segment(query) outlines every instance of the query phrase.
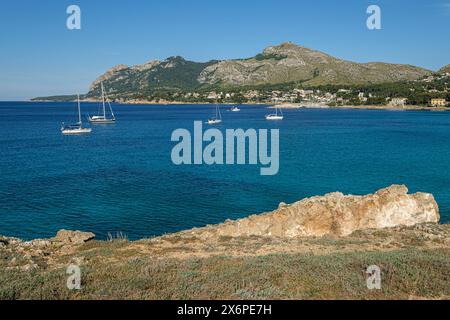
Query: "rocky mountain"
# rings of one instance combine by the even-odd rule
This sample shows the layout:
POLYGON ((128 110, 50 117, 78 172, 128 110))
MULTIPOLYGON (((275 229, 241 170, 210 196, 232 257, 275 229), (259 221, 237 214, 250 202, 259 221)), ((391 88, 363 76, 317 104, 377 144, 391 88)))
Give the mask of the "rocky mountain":
POLYGON ((450 64, 447 65, 441 68, 438 72, 439 73, 450 73, 450 64))
POLYGON ((357 84, 391 82, 403 80, 414 80, 430 74, 429 70, 408 65, 389 64, 376 62, 366 63, 358 63, 342 60, 321 52, 313 50, 291 43, 284 43, 280 45, 269 47, 260 54, 250 59, 222 61, 208 67, 200 74, 199 81, 203 83, 228 85, 233 86, 266 84, 267 83, 273 84, 287 82, 299 81, 311 85, 334 84, 357 84))
MULTIPOLYGON (((303 47, 290 42, 279 45, 269 47, 252 58, 220 61, 214 60, 204 63, 188 61, 179 56, 171 57, 163 61, 153 60, 141 65, 130 66, 118 65, 110 69, 93 82, 85 99, 97 99, 100 95, 100 82, 104 82, 110 98, 117 99, 150 99, 157 91, 161 99, 160 92, 192 91, 200 89, 210 89, 214 88, 268 85, 273 85, 296 82, 308 86, 331 84, 340 84, 344 85, 380 83, 419 79, 432 74, 432 71, 410 65, 392 64, 378 62, 358 63, 339 59, 324 53, 303 47)), ((48 98, 35 98, 41 100, 51 100, 57 96, 48 98)))
POLYGON ((150 92, 165 90, 190 90, 198 87, 199 83, 197 79, 202 71, 209 66, 215 64, 216 60, 205 63, 201 63, 188 61, 178 56, 174 57, 170 57, 163 61, 153 60, 141 65, 129 66, 123 65, 119 65, 112 68, 95 80, 91 85, 87 98, 94 98, 100 96, 100 83, 103 82, 108 91, 108 94, 114 96, 135 96, 152 94, 150 92))
POLYGON ((248 59, 213 61, 205 63, 199 63, 185 60, 180 57, 171 57, 164 61, 151 61, 145 64, 131 67, 119 65, 109 70, 92 83, 90 95, 97 95, 100 81, 104 81, 106 86, 112 93, 136 91, 146 92, 157 89, 193 89, 204 85, 241 86, 284 83, 296 81, 311 85, 332 84, 352 84, 393 82, 403 80, 414 80, 430 74, 432 72, 422 68, 406 65, 391 64, 375 62, 367 63, 357 63, 338 59, 327 54, 290 43, 283 44, 266 48, 262 53, 248 59))

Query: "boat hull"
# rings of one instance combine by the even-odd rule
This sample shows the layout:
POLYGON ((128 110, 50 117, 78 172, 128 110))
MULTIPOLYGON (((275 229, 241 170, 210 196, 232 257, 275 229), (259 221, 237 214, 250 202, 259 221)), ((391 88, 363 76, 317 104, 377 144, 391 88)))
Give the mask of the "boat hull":
POLYGON ((102 118, 96 119, 90 118, 88 119, 91 124, 113 124, 117 121, 114 119, 100 119, 102 118))
POLYGON ((209 120, 208 119, 207 124, 212 125, 216 125, 221 123, 223 121, 221 120, 209 120))
POLYGON ((90 128, 81 128, 79 129, 62 129, 61 132, 64 135, 78 135, 87 134, 91 133, 92 129, 90 128))
POLYGON ((284 117, 282 116, 271 115, 267 115, 266 118, 266 120, 283 120, 284 117))

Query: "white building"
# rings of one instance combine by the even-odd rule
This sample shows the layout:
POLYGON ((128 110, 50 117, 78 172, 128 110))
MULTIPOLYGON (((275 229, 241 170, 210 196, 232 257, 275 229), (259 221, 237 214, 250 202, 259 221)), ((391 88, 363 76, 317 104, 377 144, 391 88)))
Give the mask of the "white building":
POLYGON ((405 106, 406 102, 407 102, 407 98, 392 98, 389 103, 389 105, 394 106, 405 106))
POLYGON ((221 96, 214 91, 213 91, 209 93, 207 97, 207 99, 211 100, 215 100, 221 98, 219 97, 221 96))

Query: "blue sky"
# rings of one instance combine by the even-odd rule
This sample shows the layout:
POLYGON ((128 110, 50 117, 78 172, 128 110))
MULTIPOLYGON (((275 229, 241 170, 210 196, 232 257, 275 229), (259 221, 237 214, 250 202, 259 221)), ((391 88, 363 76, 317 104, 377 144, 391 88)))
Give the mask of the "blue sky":
POLYGON ((122 1, 112 0, 84 0, 80 1, 54 0, 2 0, 0 4, 0 100, 23 100, 36 96, 87 92, 90 83, 107 69, 117 64, 140 64, 152 59, 164 59, 169 56, 180 55, 190 60, 205 61, 218 58, 223 59, 249 57, 261 52, 267 46, 290 41, 346 59, 360 62, 377 61, 412 64, 435 70, 450 62, 450 0, 388 0, 382 1, 344 0, 258 0, 167 0, 163 1, 143 0, 122 1), (366 9, 371 4, 380 5, 382 12, 382 30, 371 31, 366 28, 366 9), (66 8, 72 4, 80 5, 82 13, 82 29, 70 31, 66 27, 66 8))

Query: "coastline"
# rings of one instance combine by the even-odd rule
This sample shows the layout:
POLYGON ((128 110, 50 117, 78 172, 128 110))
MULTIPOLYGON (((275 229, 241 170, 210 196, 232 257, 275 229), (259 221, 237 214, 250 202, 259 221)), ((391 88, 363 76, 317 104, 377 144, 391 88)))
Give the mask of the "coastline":
POLYGON ((62 230, 53 238, 24 241, 14 238, 0 237, 0 299, 148 299, 152 300, 169 299, 351 299, 448 299, 450 295, 450 224, 437 224, 438 209, 431 194, 419 193, 409 195, 406 187, 395 185, 364 196, 344 195, 338 192, 304 199, 291 205, 281 203, 278 210, 242 219, 142 240, 130 241, 121 234, 109 237, 106 241, 96 241, 94 233, 62 230), (369 265, 377 264, 383 272, 383 290, 367 290, 364 274, 369 265), (77 265, 82 271, 82 290, 74 291, 67 290, 67 266, 77 265), (385 214, 389 222, 395 217, 400 217, 413 225, 392 225, 386 228, 368 228, 367 222, 378 223, 385 214), (348 210, 355 219, 334 219, 342 214, 333 210, 348 210), (412 206, 403 206, 404 214, 400 215, 390 209, 405 203, 416 203, 412 206), (303 231, 315 229, 315 235, 299 234, 292 236, 291 230, 303 231), (295 225, 304 212, 304 229, 295 225), (328 208, 328 218, 322 219, 324 208, 328 208), (322 234, 324 225, 328 225, 328 233, 322 234), (352 227, 354 231, 348 234, 345 226, 352 227), (262 227, 266 222, 274 229, 262 227), (313 208, 305 214, 304 207, 313 208), (344 205, 336 207, 335 200, 344 205), (363 222, 357 226, 351 222, 363 222), (427 271, 423 274, 423 265, 427 271))
POLYGON ((299 109, 303 108, 310 109, 349 109, 372 110, 380 110, 403 111, 408 111, 412 110, 419 111, 449 111, 450 107, 433 107, 413 105, 398 106, 384 105, 350 105, 334 106, 330 106, 322 104, 294 104, 291 103, 287 104, 278 104, 271 107, 271 108, 292 109, 299 109))
MULTIPOLYGON (((193 101, 194 102, 182 101, 172 101, 160 100, 156 101, 152 100, 143 100, 135 99, 137 100, 119 101, 115 101, 111 103, 126 105, 197 105, 195 104, 204 105, 212 105, 216 104, 215 102, 193 101)), ((269 105, 265 103, 253 102, 237 103, 227 102, 222 102, 221 105, 269 105)), ((37 102, 42 103, 46 102, 59 103, 76 102, 76 100, 65 101, 51 100, 30 100, 24 102, 32 102, 30 103, 37 102)), ((96 103, 100 103, 102 100, 94 99, 83 99, 79 102, 96 103)))
MULTIPOLYGON (((342 109, 346 110, 350 109, 369 110, 379 110, 402 111, 450 111, 450 107, 434 107, 414 105, 397 106, 385 105, 352 105, 330 106, 323 104, 284 103, 279 104, 269 103, 251 102, 239 103, 223 102, 219 105, 260 105, 264 106, 265 105, 272 109, 276 107, 282 109, 342 109)), ((131 100, 127 101, 115 101, 114 103, 125 105, 200 105, 214 105, 214 102, 205 102, 167 101, 135 100, 131 100)), ((74 101, 37 100, 31 100, 25 102, 36 102, 40 103, 49 102, 55 103, 72 102, 76 102, 74 101)), ((80 102, 95 103, 101 102, 101 100, 91 99, 80 100, 80 102)))

